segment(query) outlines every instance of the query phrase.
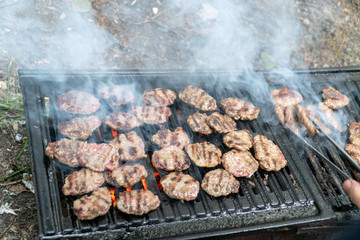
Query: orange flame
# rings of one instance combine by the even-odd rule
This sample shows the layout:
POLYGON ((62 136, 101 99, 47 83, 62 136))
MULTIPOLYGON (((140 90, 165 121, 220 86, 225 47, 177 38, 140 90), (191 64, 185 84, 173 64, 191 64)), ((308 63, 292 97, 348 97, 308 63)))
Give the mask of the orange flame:
POLYGON ((144 190, 148 190, 147 184, 145 179, 141 179, 141 181, 143 185, 144 190))
POLYGON ((110 189, 111 196, 113 204, 113 207, 117 206, 116 205, 115 190, 116 189, 111 188, 113 189, 110 189))
POLYGON ((131 187, 127 187, 126 190, 127 191, 132 191, 132 188, 131 187))
POLYGON ((101 133, 99 128, 97 128, 99 136, 100 141, 101 139, 101 133))
POLYGON ((112 129, 112 133, 113 137, 116 137, 118 134, 118 132, 112 129))
POLYGON ((157 182, 158 189, 161 190, 162 188, 160 181, 160 176, 159 172, 155 169, 154 170, 154 175, 157 182))

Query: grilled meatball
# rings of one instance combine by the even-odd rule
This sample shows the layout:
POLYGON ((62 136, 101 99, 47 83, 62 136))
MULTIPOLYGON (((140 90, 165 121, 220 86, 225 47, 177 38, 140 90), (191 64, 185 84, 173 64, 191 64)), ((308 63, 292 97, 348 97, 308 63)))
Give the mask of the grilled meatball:
POLYGON ((72 140, 64 138, 58 141, 49 143, 45 151, 46 155, 52 158, 55 158, 62 163, 68 165, 72 167, 77 167, 81 166, 78 156, 78 153, 83 146, 84 146, 85 142, 76 140, 72 140))
POLYGON ((155 151, 152 156, 152 163, 155 168, 165 170, 167 171, 184 170, 189 168, 191 163, 188 157, 184 151, 180 148, 175 146, 167 146, 169 147, 165 147, 158 151, 155 151))
POLYGON ((254 145, 255 157, 259 162, 261 168, 268 171, 278 171, 286 166, 287 162, 287 161, 284 156, 280 149, 273 141, 269 140, 266 136, 260 135, 256 135, 254 138, 254 145))
POLYGON ((72 119, 72 120, 60 123, 58 128, 60 133, 73 139, 81 139, 85 140, 93 134, 91 133, 101 125, 101 122, 99 118, 95 116, 88 116, 90 117, 86 117, 80 118, 80 117, 72 119))
POLYGON ((306 127, 308 134, 311 137, 318 133, 318 131, 312 123, 309 118, 307 114, 307 111, 300 105, 296 105, 295 108, 296 113, 299 123, 306 127))
POLYGON ((217 108, 216 100, 207 93, 202 89, 195 86, 189 85, 191 86, 187 86, 184 90, 179 93, 179 98, 186 103, 194 107, 203 111, 209 111, 216 110, 217 108))
POLYGON ((189 116, 187 120, 188 125, 189 125, 192 130, 192 131, 201 133, 202 134, 211 134, 213 131, 209 126, 207 123, 207 117, 208 117, 205 113, 201 113, 197 112, 196 113, 189 116))
POLYGON ((136 106, 132 107, 132 110, 135 114, 139 120, 146 124, 161 124, 167 122, 169 118, 172 114, 171 110, 167 107, 155 107, 149 106, 143 107, 139 106, 136 106))
POLYGON ((303 99, 302 95, 298 92, 290 90, 287 88, 285 87, 280 88, 282 89, 276 89, 271 92, 272 97, 275 104, 278 104, 284 106, 294 105, 298 104, 303 101, 303 99))
POLYGON ((88 93, 79 91, 70 91, 68 92, 58 96, 58 99, 57 104, 60 110, 68 112, 74 114, 78 114, 87 115, 91 114, 95 112, 100 108, 100 104, 99 100, 92 95, 88 93))
POLYGON ((332 109, 336 109, 341 108, 349 104, 349 98, 345 95, 342 94, 335 89, 329 86, 325 86, 323 89, 322 97, 324 100, 324 104, 330 108, 332 109))
POLYGON ((238 99, 238 98, 231 97, 222 100, 221 103, 222 108, 225 110, 226 114, 232 117, 236 120, 252 120, 257 118, 260 111, 261 110, 257 108, 250 102, 238 99))
POLYGON ((81 195, 95 190, 99 188, 104 182, 105 181, 103 173, 98 173, 86 168, 84 168, 79 171, 75 171, 65 178, 65 183, 62 188, 62 191, 64 195, 81 195))
POLYGON ((256 172, 259 167, 259 163, 257 162, 249 151, 245 150, 246 151, 231 150, 223 155, 222 159, 222 163, 223 167, 233 175, 236 177, 250 177, 256 172))
POLYGON ((150 190, 146 190, 142 189, 140 190, 136 190, 121 192, 119 193, 119 197, 117 200, 117 208, 121 211, 128 214, 138 215, 142 215, 147 213, 150 211, 154 210, 160 205, 160 201, 158 197, 159 196, 154 195, 150 190))
POLYGON ((208 142, 200 142, 202 143, 197 143, 191 144, 186 146, 185 149, 188 154, 190 158, 197 166, 202 167, 214 167, 221 163, 221 157, 222 153, 220 149, 218 149, 215 145, 208 142))
POLYGON ((101 97, 102 98, 108 101, 114 106, 120 106, 125 105, 129 103, 133 103, 134 101, 134 96, 132 92, 124 86, 113 86, 111 87, 107 86, 105 87, 100 89, 98 92, 101 97))
POLYGON ((319 103, 318 106, 318 108, 324 119, 326 119, 326 122, 336 130, 342 133, 343 129, 336 116, 332 109, 328 107, 328 106, 323 103, 319 103))
POLYGON ((128 113, 127 113, 120 111, 116 111, 107 116, 107 117, 104 122, 104 124, 115 130, 123 130, 127 131, 133 129, 133 128, 141 126, 142 123, 140 121, 135 115, 128 113))
POLYGON ((249 130, 240 130, 238 131, 230 132, 223 137, 223 141, 226 146, 230 148, 234 148, 240 150, 240 151, 249 150, 253 145, 253 139, 251 134, 249 130))
POLYGON ((110 142, 115 148, 119 150, 120 154, 120 159, 123 161, 136 161, 142 158, 147 158, 147 156, 145 153, 145 145, 141 138, 136 134, 137 133, 133 131, 126 134, 120 134, 116 137, 110 142))
POLYGON ((74 214, 81 220, 91 220, 99 216, 105 215, 109 210, 112 204, 112 201, 110 192, 106 187, 102 187, 95 191, 89 196, 86 195, 74 201, 73 208, 74 214))
POLYGON ((168 106, 173 104, 177 96, 175 92, 171 90, 167 89, 157 88, 156 89, 144 91, 143 96, 143 100, 145 104, 153 106, 168 106))
POLYGON ((208 116, 207 121, 208 125, 214 129, 214 130, 219 132, 222 133, 226 133, 237 130, 236 129, 236 123, 233 119, 226 115, 223 115, 217 112, 215 112, 208 116))
POLYGON ((213 196, 215 197, 224 196, 228 195, 232 193, 236 193, 239 191, 240 183, 240 182, 236 180, 234 176, 229 173, 228 171, 221 169, 215 169, 205 174, 201 184, 202 189, 208 193, 208 194, 213 196))
POLYGON ((354 160, 360 165, 360 147, 359 145, 351 144, 346 144, 345 149, 354 160))
POLYGON ((176 171, 178 172, 172 172, 169 174, 162 177, 160 181, 163 190, 169 197, 182 200, 189 201, 196 199, 197 196, 199 191, 199 187, 200 185, 198 181, 196 180, 191 176, 180 171, 176 171))
POLYGON ((190 143, 187 133, 180 127, 177 127, 173 133, 170 129, 160 130, 153 136, 152 135, 151 142, 162 147, 172 146, 176 146, 182 149, 183 148, 190 143))
POLYGON ((106 171, 105 174, 105 179, 107 183, 116 187, 126 187, 124 188, 130 187, 134 185, 142 179, 146 178, 148 175, 146 170, 144 166, 142 165, 136 164, 138 165, 128 165, 120 167, 112 171, 106 171))
POLYGON ((86 143, 81 149, 78 154, 78 157, 82 167, 84 166, 94 171, 101 172, 105 170, 113 170, 117 168, 119 164, 118 159, 119 161, 119 155, 115 147, 109 144, 104 143, 100 144, 92 143, 86 143))
POLYGON ((349 138, 350 142, 355 145, 359 145, 360 147, 360 123, 358 122, 351 122, 349 126, 349 134, 350 132, 349 138))

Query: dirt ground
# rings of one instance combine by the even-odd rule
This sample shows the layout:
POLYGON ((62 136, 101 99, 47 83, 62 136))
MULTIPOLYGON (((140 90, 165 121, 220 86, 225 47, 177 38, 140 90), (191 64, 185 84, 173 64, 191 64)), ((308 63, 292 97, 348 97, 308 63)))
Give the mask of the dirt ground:
MULTIPOLYGON (((195 51, 211 33, 213 25, 200 24, 199 21, 210 21, 216 12, 212 7, 201 5, 186 6, 180 0, 170 5, 168 1, 159 0, 146 2, 133 0, 117 1, 98 0, 84 1, 74 0, 72 6, 85 15, 94 14, 96 24, 113 38, 114 42, 101 56, 96 65, 87 64, 88 68, 97 67, 104 68, 149 69, 159 68, 168 69, 206 68, 219 67, 213 61, 209 61, 195 51), (174 21, 181 14, 182 22, 174 21), (207 14, 198 16, 199 11, 207 14)), ((25 123, 22 117, 23 113, 14 107, 21 108, 21 91, 19 84, 17 71, 21 68, 53 68, 57 67, 68 68, 70 63, 63 59, 62 64, 45 54, 29 54, 19 58, 17 54, 11 55, 11 51, 1 51, 0 56, 0 103, 7 103, 7 107, 0 107, 0 239, 36 239, 38 235, 37 215, 34 194, 22 183, 23 173, 30 173, 31 163, 29 150, 27 146, 25 123)), ((242 20, 250 26, 263 27, 262 35, 255 36, 258 44, 253 49, 249 59, 249 64, 258 70, 284 66, 295 69, 300 68, 347 67, 360 65, 360 29, 359 21, 360 3, 356 0, 326 0, 322 1, 312 0, 294 1, 294 22, 298 24, 298 34, 292 50, 285 64, 275 56, 274 49, 267 40, 278 29, 265 28, 266 17, 259 21, 250 14, 246 14, 242 20)), ((66 19, 66 7, 71 1, 42 1, 36 1, 34 8, 40 20, 46 22, 46 35, 50 37, 55 28, 49 27, 60 19, 66 19)), ((279 6, 268 0, 263 0, 252 6, 254 11, 269 16, 275 15, 279 6)), ((0 30, 0 46, 8 41, 4 34, 17 32, 9 26, 0 30)), ((0 1, 0 11, 10 7, 23 1, 0 1)), ((288 25, 288 19, 284 18, 277 22, 277 28, 288 25)), ((37 42, 37 53, 44 53, 41 42, 37 42)), ((58 52, 71 57, 60 45, 58 52)), ((218 52, 226 58, 230 52, 218 52)), ((293 33, 293 29, 289 29, 289 34, 293 33)), ((292 37, 285 33, 284 37, 292 37)), ((251 33, 251 27, 246 30, 251 33)))

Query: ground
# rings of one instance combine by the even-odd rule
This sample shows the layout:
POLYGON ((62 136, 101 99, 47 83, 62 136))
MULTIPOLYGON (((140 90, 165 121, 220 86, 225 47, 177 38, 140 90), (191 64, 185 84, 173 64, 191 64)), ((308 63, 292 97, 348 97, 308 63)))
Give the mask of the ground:
MULTIPOLYGON (((243 4, 234 0, 234 5, 229 6, 238 10, 235 14, 227 12, 223 19, 221 14, 229 9, 222 8, 227 5, 227 1, 207 3, 195 3, 189 4, 182 1, 118 1, 96 0, 50 1, 38 0, 30 9, 15 12, 17 17, 25 17, 36 15, 36 21, 44 23, 42 27, 36 28, 32 25, 23 24, 13 25, 9 18, 0 25, 0 45, 4 46, 0 54, 0 238, 9 239, 33 239, 38 237, 36 206, 34 195, 22 182, 23 173, 31 173, 31 163, 21 101, 21 91, 19 84, 17 70, 23 68, 68 68, 72 66, 76 68, 93 68, 152 69, 248 67, 259 69, 270 69, 278 67, 286 67, 291 69, 304 68, 343 67, 360 66, 359 21, 360 4, 355 0, 327 0, 277 1, 263 0, 248 6, 237 7, 243 4), (79 36, 75 34, 90 25, 100 29, 80 44, 74 44, 79 36), (68 45, 64 35, 64 31, 74 33, 72 41, 68 45), (74 8, 76 18, 66 21, 72 12, 68 8, 74 8), (97 37, 102 34, 106 36, 104 41, 97 42, 97 37), (92 51, 90 55, 84 51, 88 45, 92 51), (233 17, 231 21, 225 21, 229 15, 233 17), (83 17, 92 19, 82 22, 83 17), (31 35, 25 34, 29 28, 31 35), (74 47, 69 52, 68 46, 74 47), (34 41, 27 42, 31 37, 34 41), (61 39, 60 43, 53 40, 61 39), (65 22, 65 26, 58 23, 65 22)), ((16 0, 0 2, 0 12, 10 10, 24 3, 16 0)))

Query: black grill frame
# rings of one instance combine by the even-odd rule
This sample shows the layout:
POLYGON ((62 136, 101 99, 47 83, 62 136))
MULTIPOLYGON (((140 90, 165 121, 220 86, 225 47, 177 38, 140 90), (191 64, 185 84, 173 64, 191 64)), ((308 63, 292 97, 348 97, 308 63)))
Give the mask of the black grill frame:
MULTIPOLYGON (((337 217, 343 219, 351 216, 358 217, 354 206, 344 194, 340 194, 344 201, 338 206, 331 204, 331 199, 322 192, 322 186, 312 173, 311 164, 303 159, 308 157, 299 155, 291 141, 291 133, 280 126, 270 126, 264 127, 257 123, 238 123, 242 126, 249 124, 256 130, 266 131, 280 147, 289 161, 289 170, 282 170, 280 180, 286 183, 289 179, 287 171, 294 174, 301 191, 297 191, 288 183, 288 191, 279 190, 276 194, 286 194, 276 198, 283 198, 283 203, 294 198, 300 199, 296 203, 274 207, 270 204, 261 209, 261 203, 247 211, 243 209, 233 212, 229 211, 234 203, 244 204, 241 197, 234 199, 223 198, 214 201, 220 204, 220 212, 210 208, 214 205, 204 204, 212 201, 206 193, 200 193, 201 203, 194 201, 192 209, 197 209, 194 214, 186 214, 168 219, 154 220, 154 215, 167 217, 165 213, 175 206, 179 209, 179 204, 174 201, 167 204, 163 202, 161 206, 161 213, 157 211, 145 217, 129 217, 131 224, 114 219, 118 213, 110 213, 111 217, 107 216, 101 218, 94 223, 86 223, 63 216, 60 198, 61 193, 53 189, 60 189, 56 180, 56 165, 43 154, 49 139, 49 126, 44 115, 44 89, 48 83, 65 85, 65 89, 76 81, 78 85, 103 79, 111 81, 148 81, 155 78, 166 79, 166 78, 207 79, 229 78, 231 76, 240 76, 244 73, 240 71, 231 72, 227 71, 198 71, 194 72, 178 70, 154 71, 65 71, 43 70, 19 70, 20 80, 23 95, 32 160, 32 165, 38 210, 39 228, 39 234, 41 238, 46 239, 69 238, 74 237, 95 238, 102 237, 113 238, 117 237, 126 238, 195 237, 202 237, 215 236, 289 226, 296 227, 307 225, 312 222, 329 223, 337 217), (308 210, 310 215, 305 216, 308 210)), ((295 81, 308 81, 329 83, 329 79, 341 82, 359 80, 359 69, 320 69, 309 71, 296 71, 290 78, 295 81)), ((267 199, 271 202, 275 195, 268 194, 261 180, 257 182, 258 172, 253 179, 256 186, 264 190, 257 194, 250 190, 246 180, 241 180, 242 187, 249 190, 245 198, 251 199, 255 202, 267 199)), ((277 84, 281 76, 267 72, 257 72, 256 74, 266 79, 269 84, 277 84)), ((149 186, 156 188, 155 178, 150 176, 147 180, 149 186)), ((341 178, 328 169, 335 182, 342 182, 341 178)), ((149 161, 142 160, 149 170, 149 161)), ((165 193, 157 193, 163 200, 165 193)), ((192 168, 188 171, 196 172, 198 168, 192 168)), ((340 156, 339 165, 342 162, 340 156)))

